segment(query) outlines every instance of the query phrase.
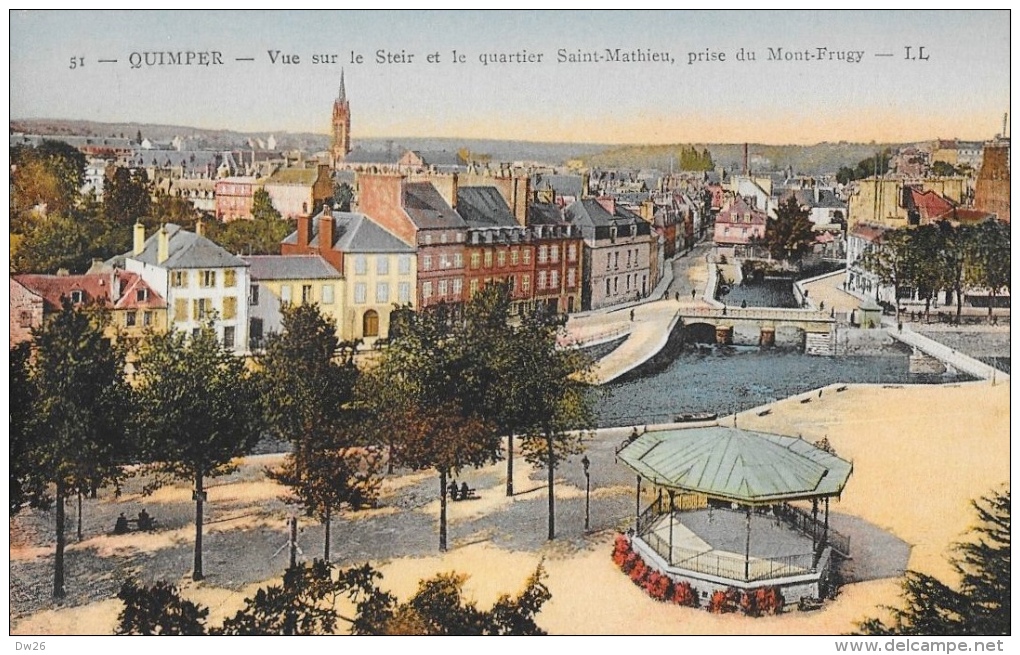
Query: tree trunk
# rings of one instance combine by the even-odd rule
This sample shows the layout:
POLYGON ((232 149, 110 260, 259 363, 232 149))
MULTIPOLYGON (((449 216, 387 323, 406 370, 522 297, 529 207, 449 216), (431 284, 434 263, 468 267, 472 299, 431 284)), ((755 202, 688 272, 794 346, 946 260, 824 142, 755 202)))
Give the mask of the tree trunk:
POLYGON ((394 445, 392 439, 388 442, 387 468, 387 474, 394 474, 394 461, 393 457, 394 453, 394 445))
POLYGON ((293 516, 290 521, 289 552, 289 568, 292 569, 296 568, 297 562, 297 517, 293 516))
POLYGON ((996 295, 996 290, 991 288, 988 303, 989 301, 988 310, 988 321, 990 325, 992 323, 993 315, 993 308, 995 303, 996 295))
POLYGON ((195 532, 194 565, 192 579, 195 581, 201 581, 204 577, 202 566, 203 501, 204 488, 203 485, 203 473, 197 472, 195 476, 195 497, 196 507, 195 532))
POLYGON ((507 437, 507 469, 506 492, 506 497, 512 497, 514 493, 513 486, 513 436, 512 431, 507 437))
POLYGON ((56 513, 56 545, 54 565, 54 577, 53 598, 61 598, 65 597, 64 582, 64 559, 65 537, 65 498, 66 494, 64 482, 59 480, 56 485, 56 513))
POLYGON ((546 433, 548 480, 548 539, 552 541, 555 537, 555 517, 554 494, 554 464, 553 441, 551 430, 547 429, 546 433))
POLYGON ((330 549, 331 527, 331 509, 327 506, 325 510, 324 525, 325 529, 324 550, 323 558, 325 562, 330 562, 330 549))
POLYGON ((956 302, 957 306, 956 317, 956 324, 959 325, 960 323, 962 312, 962 286, 957 286, 954 290, 956 294, 956 302))
POLYGON ((80 490, 77 495, 77 541, 81 542, 83 538, 82 523, 82 499, 83 495, 80 490))
POLYGON ((440 471, 440 496, 441 500, 440 511, 439 540, 439 549, 442 553, 447 551, 447 499, 446 495, 447 477, 447 471, 444 469, 440 471))
POLYGON ((930 324, 930 297, 925 297, 925 322, 930 324))

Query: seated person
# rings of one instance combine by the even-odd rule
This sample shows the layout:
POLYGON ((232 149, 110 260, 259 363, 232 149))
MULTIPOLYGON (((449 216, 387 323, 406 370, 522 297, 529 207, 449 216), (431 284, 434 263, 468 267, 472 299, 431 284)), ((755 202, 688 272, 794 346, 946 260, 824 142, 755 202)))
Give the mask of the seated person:
POLYGON ((469 497, 473 491, 473 490, 469 488, 466 482, 463 482, 460 488, 461 499, 465 499, 469 497))
POLYGON ((458 489, 457 485, 455 481, 451 480, 451 481, 448 487, 449 495, 452 500, 458 500, 458 489))
POLYGON ((126 534, 129 530, 129 526, 128 521, 125 516, 123 512, 119 514, 116 520, 114 531, 115 534, 126 534))
POLYGON ((142 509, 138 516, 138 530, 152 530, 152 520, 150 516, 144 508, 142 509))

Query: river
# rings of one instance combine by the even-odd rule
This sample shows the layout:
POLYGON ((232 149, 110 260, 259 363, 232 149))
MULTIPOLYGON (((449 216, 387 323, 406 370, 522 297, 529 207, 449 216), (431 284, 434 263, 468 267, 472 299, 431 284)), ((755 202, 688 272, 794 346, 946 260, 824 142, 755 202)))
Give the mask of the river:
POLYGON ((762 351, 757 347, 709 348, 686 347, 662 372, 627 381, 605 385, 607 397, 599 404, 599 427, 670 422, 678 412, 714 412, 722 415, 745 410, 820 387, 836 383, 927 384, 966 381, 972 379, 964 375, 922 375, 909 373, 909 348, 900 345, 884 346, 877 354, 830 357, 809 356, 795 350, 777 349, 762 351))

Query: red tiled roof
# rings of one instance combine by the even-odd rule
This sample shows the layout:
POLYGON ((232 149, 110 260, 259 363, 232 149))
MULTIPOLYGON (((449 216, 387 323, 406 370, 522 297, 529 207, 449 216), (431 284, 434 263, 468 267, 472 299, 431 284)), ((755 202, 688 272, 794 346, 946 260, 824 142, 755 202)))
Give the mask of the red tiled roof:
POLYGON ((913 205, 918 211, 923 220, 932 220, 942 216, 951 211, 954 207, 953 203, 931 190, 927 191, 923 191, 915 187, 909 187, 910 200, 913 205))
POLYGON ((852 235, 863 239, 872 243, 878 243, 888 228, 875 225, 861 223, 855 226, 851 232, 852 235))
POLYGON ((14 275, 15 279, 25 287, 43 298, 46 311, 59 311, 63 298, 71 298, 73 291, 81 291, 83 302, 96 302, 110 309, 153 309, 166 307, 165 300, 148 286, 136 273, 119 270, 114 273, 120 284, 121 294, 116 303, 111 304, 111 284, 113 279, 109 273, 95 273, 80 275, 58 275, 26 274, 14 275), (145 300, 138 301, 139 290, 145 290, 145 300))

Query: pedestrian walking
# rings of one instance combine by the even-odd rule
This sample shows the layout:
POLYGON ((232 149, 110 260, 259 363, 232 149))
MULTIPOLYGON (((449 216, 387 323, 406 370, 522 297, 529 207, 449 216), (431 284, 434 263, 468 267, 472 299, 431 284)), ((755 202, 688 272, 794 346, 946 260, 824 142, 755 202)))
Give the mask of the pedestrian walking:
POLYGON ((691 292, 691 296, 692 300, 694 300, 696 296, 696 289, 692 289, 691 292))
POLYGON ((632 322, 634 321, 635 313, 634 309, 631 309, 630 312, 630 321, 632 322))

